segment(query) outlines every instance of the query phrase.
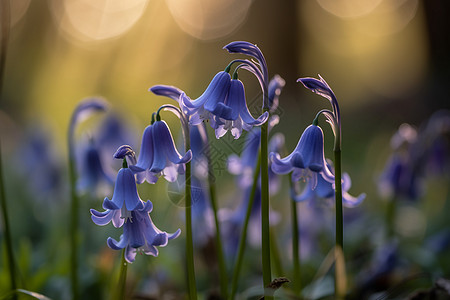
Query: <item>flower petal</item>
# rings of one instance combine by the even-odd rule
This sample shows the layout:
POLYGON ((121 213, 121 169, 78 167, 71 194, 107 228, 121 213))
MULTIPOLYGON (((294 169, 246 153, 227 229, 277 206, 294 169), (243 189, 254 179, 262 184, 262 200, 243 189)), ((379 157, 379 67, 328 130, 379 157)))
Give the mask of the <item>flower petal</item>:
POLYGON ((179 102, 180 95, 184 92, 176 87, 165 85, 155 85, 148 90, 152 92, 156 95, 168 97, 178 102, 179 102))

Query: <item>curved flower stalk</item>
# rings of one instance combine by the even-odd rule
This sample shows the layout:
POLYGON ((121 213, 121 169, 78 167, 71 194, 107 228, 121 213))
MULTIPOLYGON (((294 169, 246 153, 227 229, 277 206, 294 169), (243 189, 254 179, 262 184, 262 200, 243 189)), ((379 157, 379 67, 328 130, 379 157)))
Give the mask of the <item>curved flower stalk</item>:
POLYGON ((330 124, 332 129, 335 136, 334 150, 341 150, 341 126, 340 111, 338 103, 334 93, 324 79, 319 75, 319 80, 314 78, 300 78, 296 81, 301 82, 305 87, 309 89, 313 92, 329 100, 332 107, 332 111, 327 110, 323 110, 319 112, 314 121, 317 125, 318 119, 317 121, 318 116, 322 113, 326 116, 327 120, 330 124))
POLYGON ((179 174, 184 174, 185 170, 185 164, 191 160, 192 156, 192 152, 189 150, 182 156, 178 151, 175 146, 172 135, 166 121, 156 121, 145 129, 143 134, 140 153, 136 165, 129 166, 137 175, 138 183, 142 183, 146 180, 150 183, 155 183, 160 176, 163 176, 168 182, 174 182, 177 178, 179 174))
POLYGON ((71 204, 70 238, 71 244, 71 283, 73 298, 78 299, 79 298, 78 283, 78 244, 77 239, 79 208, 79 201, 76 189, 75 153, 74 144, 74 136, 75 130, 78 124, 94 112, 101 112, 107 110, 107 105, 106 101, 100 98, 89 98, 82 101, 76 108, 71 117, 68 132, 69 178, 70 182, 71 204))

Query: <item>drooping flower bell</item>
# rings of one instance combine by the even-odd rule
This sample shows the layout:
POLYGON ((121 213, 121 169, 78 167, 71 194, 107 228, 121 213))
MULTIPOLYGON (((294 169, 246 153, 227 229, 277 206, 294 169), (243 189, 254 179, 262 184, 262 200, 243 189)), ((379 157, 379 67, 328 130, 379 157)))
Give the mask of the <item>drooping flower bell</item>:
POLYGON ((324 154, 324 139, 322 129, 318 126, 314 125, 310 125, 304 131, 296 147, 291 154, 284 158, 281 158, 279 154, 274 152, 270 153, 270 158, 272 162, 271 166, 273 171, 278 174, 286 174, 292 172, 292 180, 296 181, 307 178, 311 180, 315 187, 317 184, 317 174, 320 174, 327 182, 333 182, 334 176, 329 169, 326 162, 324 154))
POLYGON ((91 209, 92 219, 97 225, 105 225, 112 221, 113 225, 118 228, 122 226, 125 221, 131 218, 131 211, 143 208, 143 203, 139 196, 137 191, 135 177, 132 171, 128 168, 123 168, 119 170, 115 184, 113 196, 111 200, 106 197, 103 202, 104 212, 99 212, 94 209, 91 209))
POLYGON ((91 208, 91 218, 95 224, 102 226, 112 222, 115 227, 122 227, 123 225, 124 230, 119 242, 109 236, 107 243, 109 247, 115 250, 126 248, 125 255, 125 259, 130 263, 134 262, 137 251, 149 255, 158 256, 158 251, 156 246, 163 246, 167 245, 168 240, 175 238, 180 235, 180 228, 174 234, 168 234, 158 229, 153 223, 149 215, 153 207, 151 201, 143 202, 138 195, 134 173, 127 167, 126 156, 132 155, 134 161, 134 153, 129 146, 119 148, 115 155, 118 158, 124 158, 124 166, 118 173, 112 199, 105 198, 103 203, 104 213, 91 208))
POLYGON ((181 232, 180 228, 174 233, 170 234, 160 230, 155 226, 151 219, 149 214, 154 206, 152 204, 149 199, 146 203, 141 202, 138 208, 130 212, 130 220, 124 223, 123 228, 123 233, 118 241, 113 238, 109 237, 107 243, 110 248, 114 250, 120 250, 126 247, 125 254, 125 259, 130 263, 134 262, 137 253, 142 253, 147 255, 158 256, 158 250, 156 246, 165 247, 169 241, 179 236, 181 232))
POLYGON ((264 112, 262 115, 255 119, 249 112, 246 102, 244 87, 241 81, 237 80, 237 72, 235 72, 232 79, 229 73, 231 65, 236 62, 241 64, 236 69, 242 68, 252 72, 258 79, 264 92, 264 98, 267 103, 268 88, 269 80, 268 82, 267 67, 264 58, 259 48, 252 44, 247 42, 234 42, 223 47, 231 53, 239 53, 252 56, 258 60, 258 64, 248 59, 242 60, 238 59, 229 64, 225 70, 217 73, 201 96, 193 100, 189 97, 181 90, 173 86, 157 85, 149 89, 157 95, 165 96, 177 101, 182 111, 189 119, 190 125, 197 125, 204 120, 209 121, 211 127, 216 130, 216 137, 219 138, 229 130, 236 139, 240 137, 243 129, 248 131, 254 126, 258 126, 264 123, 268 117, 268 112, 264 112))
POLYGON ((155 183, 161 174, 168 182, 174 182, 177 178, 178 174, 184 174, 185 168, 185 164, 191 160, 192 156, 191 150, 189 150, 182 156, 178 151, 175 146, 172 135, 166 121, 156 121, 145 129, 143 134, 140 153, 137 164, 129 167, 136 173, 138 179, 138 183, 142 183, 146 180, 150 183, 155 183))

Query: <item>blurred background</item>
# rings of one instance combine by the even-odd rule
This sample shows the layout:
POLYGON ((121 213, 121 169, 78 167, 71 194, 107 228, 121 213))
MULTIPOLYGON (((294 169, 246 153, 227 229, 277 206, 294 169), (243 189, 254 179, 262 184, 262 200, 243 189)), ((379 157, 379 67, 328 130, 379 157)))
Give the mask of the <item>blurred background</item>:
MULTIPOLYGON (((448 1, 390 0, 305 0, 299 1, 233 0, 15 0, 11 2, 11 27, 7 55, 3 93, 0 105, 0 119, 3 156, 8 170, 27 173, 26 168, 15 158, 26 135, 35 136, 31 129, 42 128, 53 148, 51 156, 64 165, 67 158, 66 136, 71 114, 81 99, 93 96, 103 96, 134 133, 128 136, 137 152, 139 148, 139 135, 150 122, 151 114, 161 105, 170 101, 152 94, 147 89, 156 84, 174 85, 185 91, 193 99, 201 95, 213 76, 237 56, 228 54, 222 47, 232 41, 243 40, 257 44, 265 55, 270 77, 277 73, 286 80, 277 112, 282 119, 274 130, 285 134, 288 152, 293 149, 305 127, 311 123, 317 111, 330 106, 328 102, 306 90, 296 80, 300 77, 323 77, 335 92, 341 108, 343 132, 343 167, 353 178, 352 193, 357 194, 364 192, 368 195, 362 206, 366 209, 379 209, 376 182, 391 151, 389 144, 391 137, 403 122, 418 127, 437 110, 450 108, 448 85, 450 77, 450 30, 449 21, 450 5, 448 1)), ((260 94, 258 83, 253 76, 240 72, 255 116, 260 94)), ((18 233, 40 239, 39 234, 23 227, 18 218, 24 208, 12 207, 12 223, 18 233)), ((332 131, 325 125, 327 157, 332 157, 332 131)), ((7 179, 7 193, 13 196, 21 185, 13 180, 18 178, 7 179)), ((54 202, 64 202, 67 195, 62 191, 54 202)), ((174 133, 178 133, 178 123, 170 126, 174 133)), ((93 201, 100 206, 104 195, 93 201)), ((43 222, 35 210, 36 223, 43 222)), ((97 230, 106 238, 105 232, 93 226, 97 230)), ((218 188, 225 191, 228 184, 218 188)))

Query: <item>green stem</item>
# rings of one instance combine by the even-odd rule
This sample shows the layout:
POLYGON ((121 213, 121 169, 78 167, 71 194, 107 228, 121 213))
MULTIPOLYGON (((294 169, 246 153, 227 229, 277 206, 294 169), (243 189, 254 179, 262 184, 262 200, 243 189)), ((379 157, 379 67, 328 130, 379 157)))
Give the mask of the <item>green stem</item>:
POLYGON ((125 259, 125 249, 122 250, 122 255, 120 269, 119 278, 116 292, 114 296, 114 299, 121 300, 125 299, 126 295, 126 285, 127 271, 127 267, 128 263, 125 259))
MULTIPOLYGON (((16 273, 14 256, 12 242, 6 196, 4 186, 2 161, 1 152, 1 143, 0 146, 0 200, 2 212, 4 233, 8 263, 9 274, 10 278, 11 290, 15 291, 17 287, 16 282, 16 273)), ((0 97, 3 98, 3 88, 7 49, 10 27, 10 4, 9 0, 3 0, 0 7, 1 13, 1 41, 0 64, 0 97)), ((17 295, 13 294, 13 299, 17 299, 17 295)))
POLYGON ((395 233, 395 224, 396 206, 396 202, 393 196, 387 203, 386 219, 387 229, 387 237, 388 239, 393 237, 395 233))
POLYGON ((247 209, 243 226, 241 232, 238 252, 234 268, 232 280, 231 291, 229 299, 234 300, 237 289, 239 276, 241 268, 246 245, 247 230, 252 208, 255 196, 258 183, 260 167, 261 165, 261 154, 259 153, 257 164, 254 171, 253 176, 253 183, 251 191, 249 196, 248 201, 247 209))
POLYGON ((270 231, 271 239, 270 237, 271 247, 271 251, 272 255, 271 257, 277 277, 280 277, 284 275, 284 271, 282 261, 281 259, 276 237, 276 231, 275 233, 272 227, 270 231))
POLYGON ((208 164, 208 175, 209 193, 211 205, 213 212, 215 224, 216 232, 215 241, 216 245, 216 249, 219 265, 219 276, 221 293, 223 298, 226 299, 228 298, 228 279, 225 261, 222 242, 221 235, 220 224, 217 211, 218 211, 216 193, 216 188, 214 172, 212 165, 210 149, 207 142, 207 147, 205 155, 206 155, 208 164))
MULTIPOLYGON (((343 216, 342 197, 341 174, 341 152, 340 148, 334 148, 335 166, 335 182, 336 218, 336 249, 342 250, 342 255, 344 254, 343 245, 343 216)), ((336 272, 335 277, 335 294, 337 299, 339 299, 344 295, 340 294, 344 291, 339 291, 338 286, 336 283, 338 279, 337 280, 337 275, 338 268, 335 268, 336 272)))
MULTIPOLYGON (((269 199, 268 176, 268 122, 261 125, 261 192, 261 212, 262 256, 263 282, 264 288, 268 286, 271 282, 270 240, 269 208, 269 199)), ((269 295, 270 296, 266 296, 267 300, 273 298, 269 295)))
MULTIPOLYGON (((300 261, 300 257, 299 244, 300 246, 299 233, 298 215, 297 206, 297 201, 291 200, 291 215, 292 237, 292 242, 293 264, 293 270, 294 274, 293 275, 294 281, 293 285, 294 293, 299 296, 301 289, 301 284, 300 261)), ((291 180, 291 187, 293 184, 291 180)))
MULTIPOLYGON (((193 243, 192 230, 192 213, 191 182, 191 165, 189 161, 186 165, 185 179, 186 177, 185 185, 185 189, 186 207, 185 211, 186 227, 186 268, 187 272, 188 292, 190 300, 197 300, 197 292, 195 276, 194 259, 193 243)), ((189 126, 184 126, 185 134, 185 143, 186 151, 190 150, 190 145, 189 126)))
POLYGON ((71 147, 71 141, 69 141, 69 177, 70 185, 71 205, 70 216, 71 214, 70 225, 70 257, 71 277, 72 299, 79 299, 79 291, 78 268, 78 229, 79 207, 79 200, 78 196, 76 192, 76 182, 75 165, 74 158, 71 147))
MULTIPOLYGON (((17 287, 16 282, 15 262, 13 250, 9 219, 8 215, 7 204, 4 187, 3 180, 2 163, 1 150, 0 146, 0 200, 1 204, 3 221, 5 242, 6 246, 7 255, 8 261, 7 266, 8 264, 10 278, 11 290, 15 291, 17 287)), ((14 294, 13 298, 17 300, 17 295, 14 294)))

